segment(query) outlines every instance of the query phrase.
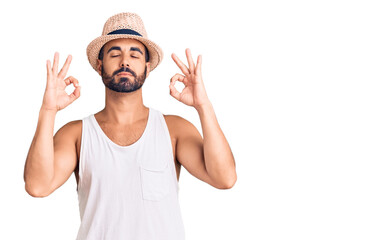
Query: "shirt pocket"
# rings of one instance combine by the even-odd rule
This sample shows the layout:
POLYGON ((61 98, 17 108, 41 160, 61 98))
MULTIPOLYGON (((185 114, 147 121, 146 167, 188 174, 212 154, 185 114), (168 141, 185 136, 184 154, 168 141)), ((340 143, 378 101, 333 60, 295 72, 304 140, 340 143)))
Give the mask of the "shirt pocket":
POLYGON ((169 191, 169 183, 170 185, 169 178, 170 174, 168 162, 158 168, 155 167, 154 169, 143 167, 145 166, 139 166, 140 171, 141 181, 142 195, 144 200, 153 201, 160 201, 168 195, 169 191))

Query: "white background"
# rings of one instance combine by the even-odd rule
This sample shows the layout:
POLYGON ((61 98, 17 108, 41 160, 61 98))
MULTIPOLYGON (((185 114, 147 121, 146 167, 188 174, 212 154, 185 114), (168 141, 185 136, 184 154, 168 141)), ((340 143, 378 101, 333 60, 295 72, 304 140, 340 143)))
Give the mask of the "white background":
POLYGON ((23 177, 24 164, 35 131, 46 82, 46 59, 52 60, 55 51, 59 51, 61 66, 67 55, 72 54, 73 60, 68 74, 77 78, 82 86, 80 98, 56 115, 55 132, 66 123, 100 111, 104 106, 104 87, 99 76, 89 65, 85 52, 89 42, 100 35, 106 19, 119 12, 137 12, 142 18, 150 38, 162 47, 166 56, 160 66, 150 74, 143 88, 144 104, 168 114, 180 115, 202 130, 196 110, 177 101, 169 95, 169 79, 179 70, 169 56, 173 52, 185 59, 184 48, 191 48, 194 59, 199 54, 203 54, 203 77, 207 92, 211 100, 221 127, 230 144, 236 160, 238 180, 231 190, 218 190, 195 178, 182 167, 179 197, 188 240, 243 239, 271 240, 284 239, 391 239, 391 153, 391 93, 390 71, 391 57, 391 9, 387 1, 249 1, 140 1, 15 1, 4 3, 0 7, 1 114, 0 239, 75 239, 80 223, 75 175, 47 198, 33 198, 25 192, 23 177))

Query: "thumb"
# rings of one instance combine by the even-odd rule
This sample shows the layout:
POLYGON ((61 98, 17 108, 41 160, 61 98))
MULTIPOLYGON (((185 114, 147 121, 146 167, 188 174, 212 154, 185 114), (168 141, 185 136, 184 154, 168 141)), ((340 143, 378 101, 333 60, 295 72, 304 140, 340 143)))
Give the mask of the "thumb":
POLYGON ((69 79, 69 84, 72 83, 75 88, 73 92, 69 95, 68 95, 71 102, 72 102, 78 98, 80 97, 80 92, 81 86, 79 84, 78 80, 75 78, 71 77, 67 78, 69 79))
POLYGON ((178 90, 177 92, 177 90, 172 83, 171 85, 170 83, 169 87, 170 91, 170 95, 179 101, 180 97, 180 94, 178 90))
POLYGON ((77 86, 73 92, 69 95, 69 98, 71 101, 72 102, 78 98, 80 97, 80 92, 81 86, 77 86))

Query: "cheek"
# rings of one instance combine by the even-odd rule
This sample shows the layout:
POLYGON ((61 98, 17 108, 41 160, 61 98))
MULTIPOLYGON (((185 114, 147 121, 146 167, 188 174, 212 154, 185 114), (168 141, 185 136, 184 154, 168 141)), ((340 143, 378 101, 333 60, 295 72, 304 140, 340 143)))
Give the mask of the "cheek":
POLYGON ((117 65, 116 64, 116 63, 112 61, 105 61, 102 66, 104 66, 104 72, 108 74, 110 74, 114 72, 114 71, 118 69, 118 68, 113 67, 115 66, 119 66, 117 65))
POLYGON ((144 72, 144 70, 146 67, 146 63, 142 61, 134 61, 133 64, 134 68, 137 69, 138 72, 144 72))

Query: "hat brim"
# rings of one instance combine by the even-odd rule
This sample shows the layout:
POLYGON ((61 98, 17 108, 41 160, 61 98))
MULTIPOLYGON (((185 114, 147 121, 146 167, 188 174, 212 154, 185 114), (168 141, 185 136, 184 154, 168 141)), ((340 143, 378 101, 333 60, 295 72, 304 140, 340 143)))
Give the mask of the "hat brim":
POLYGON ((112 40, 125 38, 137 40, 144 44, 147 49, 149 53, 150 71, 154 70, 163 59, 163 52, 161 48, 155 43, 143 37, 134 35, 124 34, 114 34, 112 35, 107 35, 101 36, 95 39, 88 45, 87 49, 87 53, 88 59, 90 63, 94 70, 98 72, 98 57, 100 50, 104 44, 112 40))

